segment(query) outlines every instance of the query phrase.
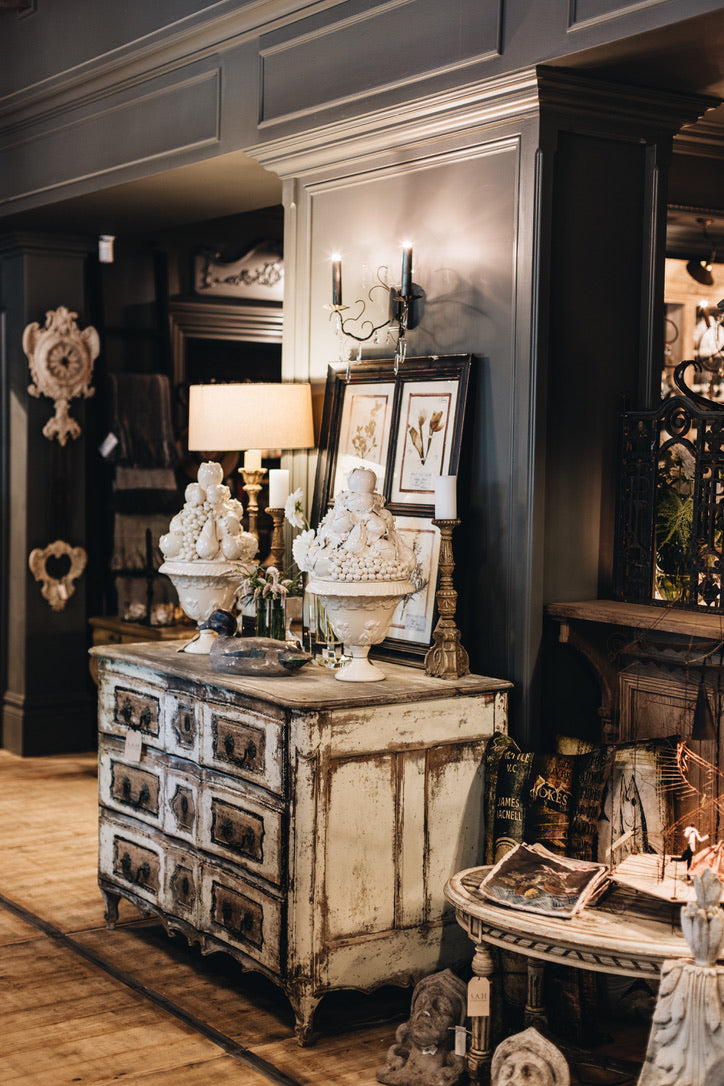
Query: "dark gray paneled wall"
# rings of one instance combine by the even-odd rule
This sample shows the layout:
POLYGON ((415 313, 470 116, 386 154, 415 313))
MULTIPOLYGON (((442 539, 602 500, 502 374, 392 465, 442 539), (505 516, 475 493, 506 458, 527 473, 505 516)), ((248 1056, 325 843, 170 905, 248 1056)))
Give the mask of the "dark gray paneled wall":
POLYGON ((527 0, 450 0, 354 0, 318 6, 280 0, 252 3, 129 2, 122 5, 79 0, 55 4, 40 0, 34 13, 22 18, 12 10, 0 9, 3 62, 0 73, 0 214, 21 210, 230 151, 252 147, 257 141, 364 113, 371 108, 390 108, 431 94, 448 96, 486 79, 720 8, 713 0, 661 0, 646 4, 559 0, 532 4, 527 0))

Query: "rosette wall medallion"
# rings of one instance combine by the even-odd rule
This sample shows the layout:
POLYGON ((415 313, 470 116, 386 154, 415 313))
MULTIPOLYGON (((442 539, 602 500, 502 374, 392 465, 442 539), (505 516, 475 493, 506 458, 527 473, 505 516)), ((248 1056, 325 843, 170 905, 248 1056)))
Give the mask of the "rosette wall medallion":
POLYGON ((90 325, 81 332, 76 323, 77 314, 60 305, 56 311, 47 311, 45 325, 41 328, 38 322, 30 323, 24 330, 22 343, 24 352, 28 358, 33 382, 27 389, 35 397, 46 396, 54 401, 55 413, 43 428, 43 435, 51 441, 55 436, 63 447, 70 436, 75 440, 81 433, 80 425, 69 415, 70 400, 77 397, 91 398, 95 390, 90 387, 93 374, 93 364, 99 352, 100 342, 96 329, 90 325))
POLYGON ((80 546, 74 547, 63 541, 57 540, 42 549, 36 548, 29 554, 28 565, 36 580, 41 583, 42 596, 46 599, 54 611, 61 611, 74 593, 76 580, 82 575, 87 563, 87 552, 80 546))

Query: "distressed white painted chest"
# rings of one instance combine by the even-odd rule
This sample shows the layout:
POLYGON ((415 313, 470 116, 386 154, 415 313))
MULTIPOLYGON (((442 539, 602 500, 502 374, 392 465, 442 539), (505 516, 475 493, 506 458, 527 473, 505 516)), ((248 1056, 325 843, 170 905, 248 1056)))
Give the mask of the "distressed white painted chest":
POLYGON ((387 680, 372 684, 341 684, 328 672, 310 665, 289 677, 257 679, 216 675, 205 657, 180 654, 175 642, 93 648, 99 683, 99 882, 106 904, 106 924, 114 926, 120 895, 161 918, 168 931, 180 932, 207 952, 226 950, 246 968, 259 970, 282 987, 293 1005, 300 1044, 310 1040, 314 1009, 325 991, 347 987, 369 990, 383 983, 412 983, 429 972, 469 957, 464 937, 443 897, 445 882, 455 872, 482 862, 483 755, 487 736, 507 728, 507 681, 471 676, 452 682, 429 678, 416 669, 386 663, 387 680))

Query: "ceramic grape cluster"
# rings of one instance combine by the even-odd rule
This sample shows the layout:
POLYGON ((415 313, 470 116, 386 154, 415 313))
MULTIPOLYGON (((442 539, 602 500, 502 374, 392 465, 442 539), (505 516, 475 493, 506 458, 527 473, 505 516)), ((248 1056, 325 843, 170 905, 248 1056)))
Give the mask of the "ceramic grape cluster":
POLYGON ((243 505, 232 496, 229 487, 223 484, 223 471, 220 463, 206 462, 199 467, 196 482, 186 486, 184 507, 171 520, 168 533, 160 537, 159 546, 165 558, 174 561, 250 561, 258 550, 256 537, 242 530, 243 505))

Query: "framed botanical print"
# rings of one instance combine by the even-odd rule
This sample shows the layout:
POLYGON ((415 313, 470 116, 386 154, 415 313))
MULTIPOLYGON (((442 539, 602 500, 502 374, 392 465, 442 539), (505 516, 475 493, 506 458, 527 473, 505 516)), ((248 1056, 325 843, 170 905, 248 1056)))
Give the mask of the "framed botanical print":
POLYGON ((435 479, 441 475, 458 475, 460 467, 461 447, 472 359, 470 355, 420 357, 407 359, 395 375, 393 359, 368 360, 351 365, 333 364, 328 369, 311 523, 315 527, 341 490, 346 489, 349 472, 359 465, 373 470, 377 476, 377 486, 395 520, 395 525, 418 559, 413 580, 421 586, 397 606, 386 640, 375 650, 376 654, 421 662, 431 643, 436 614, 435 602, 440 540, 438 529, 433 525, 435 479))

